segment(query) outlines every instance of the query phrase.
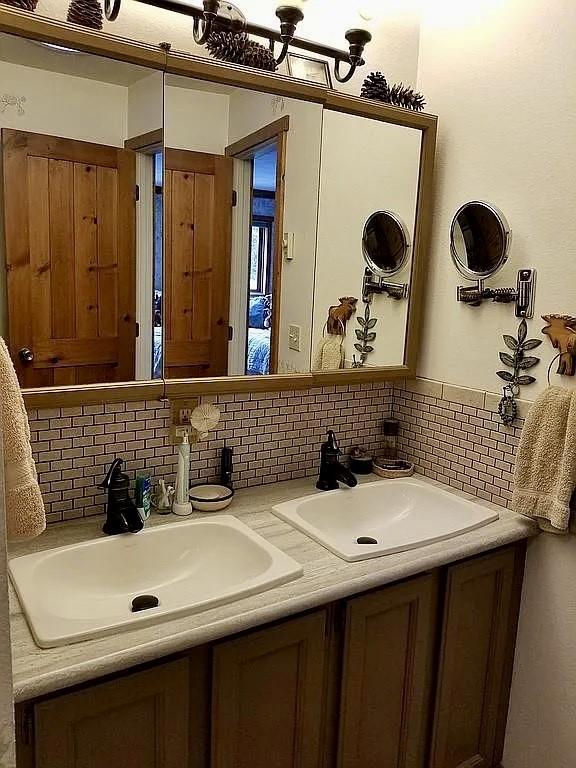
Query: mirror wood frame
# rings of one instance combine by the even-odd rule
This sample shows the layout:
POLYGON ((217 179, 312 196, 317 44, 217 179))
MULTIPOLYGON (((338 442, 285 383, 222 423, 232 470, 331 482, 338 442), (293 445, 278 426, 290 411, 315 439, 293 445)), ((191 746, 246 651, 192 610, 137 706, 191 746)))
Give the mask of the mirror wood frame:
POLYGON ((404 365, 261 377, 240 376, 232 377, 118 383, 23 390, 26 408, 52 408, 116 402, 156 400, 208 394, 299 390, 328 385, 358 384, 415 377, 418 354, 432 215, 433 174, 437 127, 437 116, 414 112, 334 91, 322 86, 276 74, 261 72, 184 53, 171 51, 169 45, 153 46, 100 32, 93 32, 65 23, 6 7, 0 7, 0 32, 39 41, 72 47, 92 54, 123 61, 167 73, 319 103, 326 109, 381 121, 419 130, 422 134, 415 233, 413 237, 412 276, 405 346, 404 365))

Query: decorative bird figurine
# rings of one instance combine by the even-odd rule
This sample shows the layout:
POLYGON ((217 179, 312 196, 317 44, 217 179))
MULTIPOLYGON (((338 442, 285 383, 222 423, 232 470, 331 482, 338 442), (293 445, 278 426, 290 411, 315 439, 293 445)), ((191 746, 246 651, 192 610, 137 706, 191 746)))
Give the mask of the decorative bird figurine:
POLYGON ((573 376, 576 371, 576 318, 566 315, 560 315, 553 314, 542 316, 542 319, 549 324, 541 331, 549 337, 554 348, 560 350, 560 359, 557 374, 562 375, 573 376))

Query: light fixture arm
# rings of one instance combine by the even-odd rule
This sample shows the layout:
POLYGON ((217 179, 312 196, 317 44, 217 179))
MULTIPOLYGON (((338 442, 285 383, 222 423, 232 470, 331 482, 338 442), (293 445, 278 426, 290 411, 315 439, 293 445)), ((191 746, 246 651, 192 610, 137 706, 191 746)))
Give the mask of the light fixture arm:
POLYGON ((219 0, 203 0, 203 18, 201 19, 195 16, 193 22, 193 33, 194 41, 199 45, 204 45, 210 36, 213 28, 214 23, 217 19, 220 6, 219 0))
POLYGON ((357 29, 352 29, 347 32, 345 36, 349 44, 349 56, 350 70, 346 75, 342 76, 340 72, 341 59, 336 59, 335 63, 334 72, 336 80, 341 83, 347 83, 353 76, 357 68, 365 63, 363 59, 363 54, 365 46, 372 40, 372 36, 367 30, 357 29))
POLYGON ((303 20, 304 16, 303 12, 299 8, 292 6, 279 6, 276 11, 276 15, 280 21, 280 34, 283 45, 280 55, 276 60, 277 65, 281 64, 285 59, 295 35, 297 24, 303 20))

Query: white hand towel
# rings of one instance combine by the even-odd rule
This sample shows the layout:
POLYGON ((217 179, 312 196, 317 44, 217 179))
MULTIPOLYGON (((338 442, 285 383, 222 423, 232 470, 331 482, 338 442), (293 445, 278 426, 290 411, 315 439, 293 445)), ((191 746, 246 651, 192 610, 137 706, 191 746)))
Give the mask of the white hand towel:
POLYGON ((565 533, 569 530, 571 497, 576 485, 576 394, 560 387, 550 387, 541 394, 534 403, 526 420, 516 458, 512 507, 517 512, 537 520, 542 530, 555 533, 565 533))
POLYGON ((3 445, 4 478, 7 534, 9 539, 22 539, 36 537, 44 530, 46 525, 44 505, 38 484, 36 470, 31 448, 29 423, 17 377, 7 348, 4 340, 0 336, 0 426, 3 445))

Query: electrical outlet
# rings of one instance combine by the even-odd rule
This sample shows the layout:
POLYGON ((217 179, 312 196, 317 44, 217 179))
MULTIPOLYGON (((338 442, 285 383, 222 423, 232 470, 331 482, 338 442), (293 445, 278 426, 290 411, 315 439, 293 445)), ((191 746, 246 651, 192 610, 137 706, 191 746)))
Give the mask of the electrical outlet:
POLYGON ((301 326, 291 324, 289 327, 289 349, 300 352, 301 350, 301 326))
POLYGON ((180 444, 184 435, 190 436, 192 432, 192 427, 190 423, 190 417, 193 410, 199 405, 199 399, 175 399, 171 401, 171 440, 173 444, 180 444))

